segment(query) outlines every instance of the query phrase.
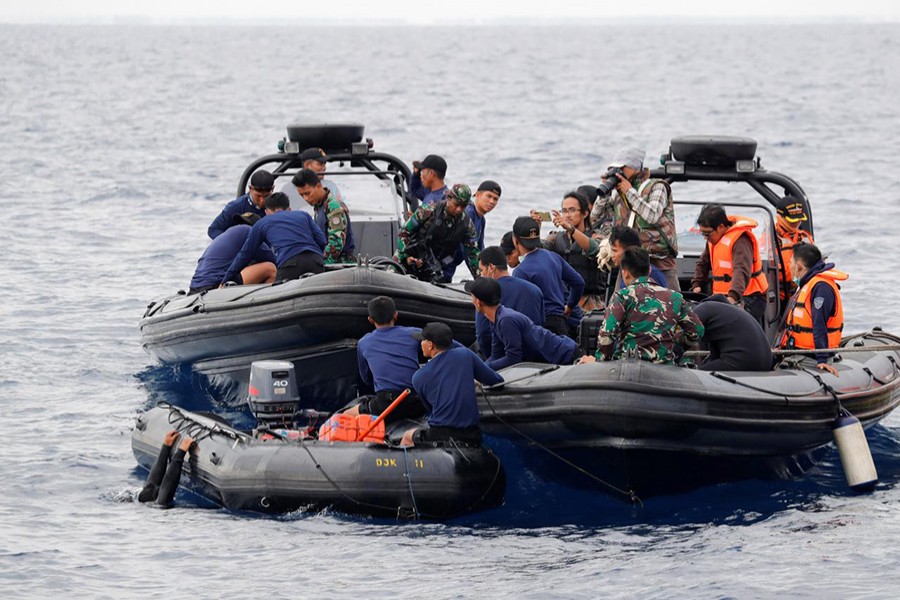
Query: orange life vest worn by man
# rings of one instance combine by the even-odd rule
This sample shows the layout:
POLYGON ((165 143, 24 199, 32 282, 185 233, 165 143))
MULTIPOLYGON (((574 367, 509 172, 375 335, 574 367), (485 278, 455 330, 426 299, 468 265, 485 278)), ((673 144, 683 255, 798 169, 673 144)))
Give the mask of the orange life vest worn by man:
MULTIPOLYGON (((794 248, 791 267, 798 289, 789 302, 786 310, 784 327, 778 338, 780 348, 817 350, 839 347, 844 322, 839 282, 847 279, 849 275, 834 268, 834 263, 825 263, 818 248, 812 244, 799 244, 794 248)), ((817 352, 815 356, 817 368, 838 376, 837 370, 830 364, 833 353, 817 352)))
POLYGON ((701 209, 697 221, 700 232, 707 240, 706 246, 696 265, 691 284, 693 292, 702 292, 705 284, 712 280, 710 294, 725 294, 730 303, 740 305, 758 321, 764 330, 765 312, 767 301, 768 282, 763 271, 757 240, 753 232, 757 222, 750 218, 728 215, 720 204, 708 204, 701 209))
POLYGON ((780 288, 781 297, 783 301, 788 300, 798 288, 794 283, 790 265, 794 247, 801 243, 814 243, 810 233, 801 228, 802 223, 806 222, 808 219, 804 203, 799 198, 791 196, 785 196, 777 203, 776 229, 777 239, 781 260, 780 279, 781 283, 780 288))

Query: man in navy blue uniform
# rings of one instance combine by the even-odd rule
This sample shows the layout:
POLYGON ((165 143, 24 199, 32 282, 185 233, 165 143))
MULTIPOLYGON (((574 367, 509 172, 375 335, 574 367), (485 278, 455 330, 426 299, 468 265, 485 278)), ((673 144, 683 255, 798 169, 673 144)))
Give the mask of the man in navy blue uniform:
MULTIPOLYGON (((365 385, 374 388, 375 395, 348 409, 344 413, 352 415, 365 414, 380 415, 404 389, 413 389, 413 377, 419 368, 420 344, 411 335, 422 331, 418 328, 397 325, 398 315, 393 299, 380 295, 368 302, 368 320, 376 329, 361 338, 357 346, 358 366, 360 378, 365 385)), ((425 408, 415 394, 411 394, 386 417, 385 423, 405 418, 418 418, 425 414, 425 408)))
POLYGON ((420 161, 413 161, 412 177, 410 181, 410 194, 422 201, 422 205, 443 201, 448 190, 444 180, 446 176, 447 164, 443 157, 436 155, 429 155, 420 161))
MULTIPOLYGON (((484 237, 486 222, 486 214, 492 211, 498 204, 502 190, 498 182, 487 180, 481 183, 474 195, 474 201, 465 207, 465 212, 469 217, 475 228, 477 246, 479 251, 484 250, 484 237)), ((452 280, 457 267, 465 261, 465 247, 461 243, 457 250, 452 263, 444 271, 450 275, 445 275, 446 280, 452 280)))
POLYGON ((544 327, 559 335, 569 335, 567 319, 578 305, 584 289, 584 279, 560 255, 541 248, 540 225, 533 217, 525 216, 516 219, 513 228, 513 240, 520 257, 520 264, 514 271, 513 276, 531 282, 541 289, 544 300, 544 327))
POLYGON ((251 176, 249 189, 247 193, 229 202, 211 224, 208 229, 208 235, 211 239, 215 239, 230 227, 234 225, 234 218, 239 215, 248 212, 254 213, 261 218, 266 215, 265 208, 265 201, 274 189, 274 176, 266 170, 258 170, 251 176))
POLYGON ((534 323, 526 316, 501 304, 501 288, 498 282, 490 278, 483 277, 466 283, 465 290, 471 294, 476 310, 490 321, 492 333, 492 345, 490 357, 485 363, 491 368, 497 370, 523 362, 533 362, 555 364, 572 364, 579 356, 577 343, 569 337, 557 335, 534 323))
MULTIPOLYGON (((489 246, 483 250, 479 256, 479 268, 481 276, 495 279, 500 286, 501 292, 501 302, 505 306, 523 314, 537 324, 543 323, 543 294, 537 286, 523 279, 516 278, 509 275, 505 253, 500 246, 489 246)), ((485 357, 489 356, 491 352, 491 324, 483 314, 476 311, 476 339, 480 353, 485 357)))
MULTIPOLYGON (((195 294, 217 288, 221 283, 225 274, 250 234, 251 228, 260 218, 255 214, 249 212, 235 217, 235 224, 213 240, 207 247, 200 258, 190 283, 189 294, 195 294)), ((275 255, 267 245, 263 244, 255 252, 252 257, 253 264, 245 267, 235 276, 235 281, 240 285, 262 283, 272 283, 275 279, 276 270, 275 263, 275 255)))
POLYGON ((275 252, 277 269, 276 281, 296 279, 306 273, 319 273, 324 270, 323 253, 326 242, 324 234, 308 213, 300 211, 291 211, 289 199, 285 193, 275 192, 266 201, 267 216, 256 223, 252 228, 247 240, 223 277, 222 284, 234 280, 236 275, 249 263, 252 257, 261 244, 267 243, 275 252))
POLYGON ((413 387, 425 406, 428 414, 428 428, 412 428, 404 433, 401 445, 409 446, 415 443, 457 441, 477 444, 481 442, 481 431, 479 427, 479 416, 474 379, 487 386, 503 382, 503 377, 489 367, 472 351, 463 347, 452 347, 452 331, 446 324, 433 322, 426 325, 420 333, 414 333, 413 338, 421 341, 422 354, 431 360, 413 376, 413 387))

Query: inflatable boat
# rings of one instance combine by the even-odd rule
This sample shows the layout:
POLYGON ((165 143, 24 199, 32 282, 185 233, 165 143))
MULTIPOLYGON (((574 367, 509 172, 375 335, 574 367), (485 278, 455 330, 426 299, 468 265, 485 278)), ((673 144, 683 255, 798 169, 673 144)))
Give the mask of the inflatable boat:
POLYGON ((570 451, 582 467, 616 478, 618 485, 642 491, 657 489, 666 492, 665 480, 679 488, 726 480, 753 477, 787 477, 801 474, 814 465, 832 439, 832 426, 842 409, 854 415, 867 429, 884 418, 900 404, 899 338, 876 330, 843 339, 844 352, 835 358, 838 378, 788 357, 772 372, 710 372, 631 359, 570 366, 522 364, 503 370, 506 383, 485 390, 478 400, 485 432, 523 442, 526 447, 570 451))
MULTIPOLYGON (((197 440, 196 445, 183 466, 181 485, 228 509, 273 513, 330 508, 346 513, 398 518, 445 519, 496 506, 502 503, 505 490, 505 474, 499 460, 488 448, 456 445, 403 448, 380 442, 351 442, 304 439, 296 431, 277 434, 239 431, 214 415, 196 413, 163 404, 137 417, 132 437, 132 449, 139 465, 149 471, 157 459, 166 433, 174 429, 197 440)), ((392 442, 403 434, 400 429, 395 435, 389 432, 384 439, 392 442)))

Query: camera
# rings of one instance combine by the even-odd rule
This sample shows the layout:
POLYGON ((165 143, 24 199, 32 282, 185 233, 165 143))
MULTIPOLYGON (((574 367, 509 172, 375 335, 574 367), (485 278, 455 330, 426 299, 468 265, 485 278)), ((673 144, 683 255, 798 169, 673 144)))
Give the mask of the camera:
POLYGON ((624 173, 622 169, 618 167, 610 167, 606 173, 601 177, 604 179, 597 187, 598 197, 605 197, 611 194, 612 190, 619 184, 619 179, 615 175, 620 174, 624 177, 624 173))

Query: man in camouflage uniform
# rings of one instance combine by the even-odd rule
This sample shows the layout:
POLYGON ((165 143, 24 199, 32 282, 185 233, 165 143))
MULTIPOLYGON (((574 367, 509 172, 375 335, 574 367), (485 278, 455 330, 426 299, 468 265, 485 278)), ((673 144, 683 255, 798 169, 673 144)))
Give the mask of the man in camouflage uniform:
POLYGON ((620 169, 622 174, 616 174, 617 183, 610 195, 598 199, 592 211, 591 222, 597 225, 612 214, 614 225, 624 224, 638 230, 643 248, 649 253, 652 263, 665 275, 669 288, 677 291, 681 290, 677 276, 676 259, 678 252, 673 200, 669 183, 663 180, 649 178, 649 169, 643 169, 644 151, 637 148, 626 148, 618 151, 609 167, 620 169))
POLYGON ((343 201, 337 199, 332 191, 324 186, 316 171, 309 169, 303 169, 294 175, 292 181, 301 197, 314 209, 314 217, 316 223, 326 236, 326 246, 323 254, 324 264, 355 262, 354 254, 355 244, 350 220, 349 211, 343 201))
POLYGON ((454 273, 447 268, 453 263, 455 253, 462 243, 468 268, 474 277, 478 277, 478 258, 479 252, 475 226, 464 210, 471 201, 471 190, 466 184, 456 184, 447 191, 445 200, 423 205, 418 208, 400 230, 395 259, 418 279, 440 282, 450 282, 454 273))
POLYGON ((650 259, 645 249, 632 247, 626 250, 622 257, 620 267, 627 287, 616 292, 607 309, 606 318, 601 328, 598 349, 594 357, 584 357, 580 362, 589 362, 635 356, 643 360, 664 364, 674 364, 680 349, 700 339, 705 331, 702 323, 687 305, 680 293, 656 285, 649 281, 650 259))

